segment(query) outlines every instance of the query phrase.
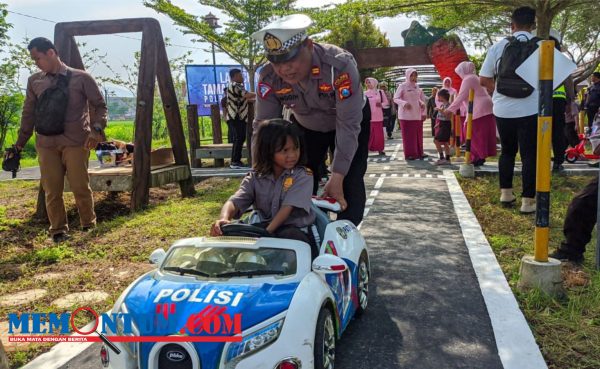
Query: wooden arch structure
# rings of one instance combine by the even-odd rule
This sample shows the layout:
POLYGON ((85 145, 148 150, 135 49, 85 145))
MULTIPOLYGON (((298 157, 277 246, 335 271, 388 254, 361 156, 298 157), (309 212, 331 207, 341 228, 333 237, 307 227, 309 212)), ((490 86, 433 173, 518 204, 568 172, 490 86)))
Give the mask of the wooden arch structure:
MULTIPOLYGON (((55 27, 54 42, 62 61, 71 67, 84 70, 85 68, 74 37, 81 36, 136 32, 142 32, 141 53, 137 91, 134 146, 135 144, 133 171, 125 175, 132 193, 131 200, 132 211, 145 207, 149 201, 149 188, 167 183, 179 182, 182 196, 192 196, 195 192, 190 170, 189 161, 180 113, 160 25, 155 18, 133 18, 128 19, 69 22, 58 23, 55 27), (168 131, 176 164, 169 168, 163 168, 158 178, 151 169, 151 138, 155 83, 157 79, 158 85, 167 123, 168 131)), ((111 181, 106 181, 109 187, 111 181)))

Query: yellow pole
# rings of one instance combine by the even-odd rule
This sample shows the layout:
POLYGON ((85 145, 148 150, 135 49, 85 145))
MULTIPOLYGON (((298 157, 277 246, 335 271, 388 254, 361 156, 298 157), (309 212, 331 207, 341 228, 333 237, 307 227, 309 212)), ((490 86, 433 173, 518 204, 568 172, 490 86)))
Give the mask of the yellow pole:
POLYGON ((461 155, 461 151, 460 147, 461 145, 460 138, 462 129, 461 126, 461 122, 460 115, 458 114, 453 114, 452 118, 454 122, 455 132, 455 158, 459 158, 461 155))
POLYGON ((538 119, 537 142, 536 183, 536 218, 534 259, 538 262, 548 262, 549 228, 550 202, 550 150, 552 138, 552 110, 554 51, 554 41, 543 41, 540 46, 539 85, 539 106, 538 119))
POLYGON ((466 140, 465 163, 470 164, 471 162, 471 146, 472 130, 473 112, 474 92, 473 88, 469 90, 469 95, 467 115, 467 125, 466 140))

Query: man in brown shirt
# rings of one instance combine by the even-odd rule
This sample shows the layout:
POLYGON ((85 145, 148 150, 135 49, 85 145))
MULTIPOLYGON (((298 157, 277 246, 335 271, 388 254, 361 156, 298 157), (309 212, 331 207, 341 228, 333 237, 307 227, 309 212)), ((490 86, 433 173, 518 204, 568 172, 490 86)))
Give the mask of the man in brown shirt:
POLYGON ((87 230, 96 226, 96 218, 92 192, 89 185, 89 179, 87 170, 90 150, 96 147, 97 143, 105 140, 104 134, 107 112, 106 103, 95 80, 87 72, 68 67, 60 59, 56 49, 51 41, 45 38, 40 37, 32 40, 28 46, 31 57, 41 71, 29 76, 18 139, 15 146, 18 150, 22 150, 36 128, 35 113, 36 104, 44 91, 58 82, 59 75, 68 76, 68 101, 64 124, 64 133, 48 136, 37 133, 36 144, 41 175, 41 185, 45 192, 45 199, 50 225, 50 234, 55 242, 61 242, 67 239, 68 224, 63 197, 65 174, 73 192, 80 217, 82 229, 87 230))

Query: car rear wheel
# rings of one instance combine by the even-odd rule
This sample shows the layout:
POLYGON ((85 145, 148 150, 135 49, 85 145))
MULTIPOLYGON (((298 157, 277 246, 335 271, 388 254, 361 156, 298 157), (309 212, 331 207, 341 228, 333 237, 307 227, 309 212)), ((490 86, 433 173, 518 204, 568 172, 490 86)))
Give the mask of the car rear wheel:
POLYGON ((369 284, 370 272, 368 266, 368 262, 367 257, 364 250, 359 259, 357 270, 358 276, 358 284, 357 288, 358 300, 359 303, 357 308, 356 315, 359 316, 364 313, 368 306, 369 284))
POLYGON ((327 307, 323 307, 319 314, 316 327, 314 349, 314 360, 315 362, 314 369, 333 369, 335 360, 335 349, 336 341, 335 326, 333 320, 333 316, 331 312, 327 307))

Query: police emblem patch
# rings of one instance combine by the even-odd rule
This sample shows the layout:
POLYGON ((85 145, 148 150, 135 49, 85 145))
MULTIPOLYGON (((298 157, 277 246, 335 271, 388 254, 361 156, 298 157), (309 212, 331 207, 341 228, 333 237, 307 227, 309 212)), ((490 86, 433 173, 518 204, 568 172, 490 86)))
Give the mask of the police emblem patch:
POLYGON ((267 97, 268 94, 272 91, 272 87, 268 84, 263 82, 260 82, 258 85, 258 92, 259 96, 263 99, 267 97))
POLYGON ((343 84, 347 84, 345 83, 351 84, 351 80, 349 75, 348 73, 344 73, 340 75, 339 75, 337 79, 335 80, 334 85, 337 87, 341 86, 343 84))
POLYGON ((291 177, 287 177, 289 178, 286 178, 283 184, 283 190, 286 191, 291 187, 293 183, 293 178, 291 177))
POLYGON ((346 99, 352 96, 352 90, 350 81, 348 81, 341 84, 341 85, 337 87, 338 97, 341 101, 342 100, 346 99))
POLYGON ((281 41, 276 37, 270 33, 266 33, 264 37, 263 43, 265 48, 268 53, 272 53, 281 49, 283 45, 281 41))

